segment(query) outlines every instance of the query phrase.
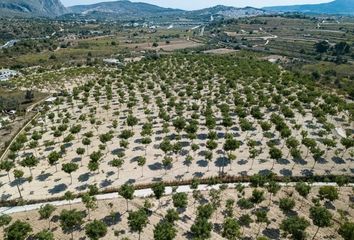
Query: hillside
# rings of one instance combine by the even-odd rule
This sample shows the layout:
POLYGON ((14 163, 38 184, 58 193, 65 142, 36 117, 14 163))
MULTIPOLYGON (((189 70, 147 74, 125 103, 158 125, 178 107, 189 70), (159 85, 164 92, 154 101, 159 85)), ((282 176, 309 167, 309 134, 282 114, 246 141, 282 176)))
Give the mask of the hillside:
POLYGON ((189 14, 191 14, 195 16, 203 16, 203 15, 228 17, 232 18, 236 18, 250 16, 255 16, 265 14, 267 13, 267 11, 262 9, 252 8, 254 7, 237 8, 229 6, 217 5, 217 6, 189 12, 189 14))
POLYGON ((3 16, 56 16, 61 15, 67 12, 67 10, 62 4, 59 0, 0 0, 0 15, 3 16))
POLYGON ((164 15, 178 13, 182 13, 182 10, 167 8, 163 8, 155 5, 144 3, 139 3, 131 2, 127 0, 120 0, 122 1, 108 2, 103 2, 95 4, 87 5, 80 5, 69 7, 69 11, 72 13, 77 13, 85 15, 103 15, 101 16, 109 15, 113 15, 120 18, 125 17, 144 17, 156 15, 164 15))
POLYGON ((133 18, 165 16, 174 16, 179 17, 181 16, 192 19, 201 19, 199 18, 208 19, 212 16, 215 17, 236 18, 248 16, 254 16, 266 14, 266 10, 249 7, 243 8, 238 8, 220 5, 214 7, 191 11, 185 11, 177 9, 164 8, 154 5, 143 3, 137 3, 126 0, 119 0, 121 1, 109 2, 105 2, 89 5, 81 5, 70 7, 69 9, 71 13, 80 14, 94 18, 107 18, 111 17, 124 18, 133 18))
POLYGON ((335 1, 327 3, 319 4, 301 5, 285 6, 281 6, 269 7, 263 9, 269 10, 285 12, 296 12, 311 13, 332 14, 337 14, 354 15, 354 0, 335 0, 335 1))

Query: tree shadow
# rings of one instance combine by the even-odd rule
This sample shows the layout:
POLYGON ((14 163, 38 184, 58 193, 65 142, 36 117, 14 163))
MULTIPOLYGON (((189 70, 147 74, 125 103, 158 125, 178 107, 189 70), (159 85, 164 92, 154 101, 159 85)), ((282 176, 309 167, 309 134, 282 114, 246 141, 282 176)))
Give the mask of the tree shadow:
POLYGON ((113 171, 109 171, 106 173, 106 177, 109 177, 114 175, 116 173, 113 171))
POLYGON ((88 184, 86 183, 87 184, 83 184, 74 188, 78 191, 83 191, 87 189, 88 188, 88 184))
POLYGON ((14 179, 11 183, 10 181, 10 186, 13 187, 17 186, 18 184, 19 186, 25 183, 26 182, 25 178, 20 178, 18 179, 14 179))
POLYGON ((122 217, 121 219, 122 215, 118 212, 114 212, 116 213, 113 213, 107 216, 105 216, 102 220, 106 225, 110 227, 114 225, 117 225, 120 221, 121 223, 122 217))
POLYGON ((184 148, 190 146, 190 142, 188 141, 179 141, 179 143, 180 143, 182 148, 184 148))
POLYGON ((292 176, 293 174, 291 170, 290 169, 286 169, 284 168, 280 170, 280 174, 284 176, 292 176))
POLYGON ((62 183, 62 184, 55 185, 54 187, 48 190, 48 193, 53 194, 51 195, 56 194, 64 191, 68 188, 66 184, 62 183))
POLYGON ((290 161, 284 158, 279 158, 281 159, 277 159, 276 161, 278 164, 285 165, 290 164, 290 161))
POLYGON ((133 148, 133 151, 145 151, 145 148, 142 146, 137 146, 133 148))
POLYGON ((314 170, 312 169, 302 169, 301 172, 302 175, 305 176, 313 176, 314 174, 314 170))
POLYGON ((273 172, 271 170, 267 169, 262 169, 264 170, 261 170, 257 173, 263 176, 270 176, 273 172))
POLYGON ((156 143, 158 141, 161 141, 163 138, 160 136, 156 136, 155 139, 156 143))
POLYGON ((286 211, 282 211, 287 217, 291 217, 296 216, 299 214, 295 211, 293 210, 290 210, 286 211))
POLYGON ((179 155, 183 157, 184 156, 188 155, 189 153, 190 152, 186 149, 182 149, 179 153, 179 155))
POLYGON ((324 158, 320 157, 322 158, 319 158, 316 162, 319 164, 325 164, 329 162, 324 158))
POLYGON ((187 223, 192 220, 192 218, 185 214, 179 219, 183 222, 186 223, 187 223))
POLYGON ((260 164, 268 162, 270 160, 264 159, 259 159, 258 161, 260 164))
POLYGON ((301 165, 305 165, 309 162, 306 161, 302 158, 295 158, 293 159, 294 163, 301 165))
POLYGON ((224 153, 224 151, 220 149, 219 148, 216 152, 216 154, 223 155, 224 153))
POLYGON ((184 175, 182 174, 178 175, 177 176, 176 174, 175 179, 179 181, 183 180, 184 175))
POLYGON ((193 175, 195 177, 200 178, 204 176, 206 174, 202 172, 194 172, 193 175))
POLYGON ((280 239, 280 230, 276 228, 265 228, 262 232, 262 234, 270 239, 280 239))
POLYGON ((236 162, 238 163, 236 164, 241 165, 245 165, 249 162, 247 160, 243 159, 240 160, 236 162))
POLYGON ((334 156, 333 158, 332 156, 332 161, 337 164, 345 164, 345 162, 342 158, 334 156))
POLYGON ((153 171, 161 170, 163 167, 163 165, 159 162, 155 162, 155 163, 148 165, 148 168, 153 171))
POLYGON ((100 187, 104 188, 113 184, 113 181, 109 179, 105 179, 100 183, 100 187))
POLYGON ((81 162, 82 158, 80 157, 76 157, 72 159, 71 162, 75 163, 80 162, 81 162))
POLYGON ((134 184, 136 181, 136 179, 129 179, 125 182, 128 184, 134 184))
POLYGON ((90 172, 85 172, 87 173, 81 174, 78 178, 79 182, 85 182, 89 180, 90 176, 90 172))
MULTIPOLYGON (((154 134, 158 135, 162 135, 163 133, 162 129, 160 129, 154 132, 156 133, 154 134)), ((160 138, 160 137, 159 136, 159 138, 160 138)), ((156 138, 155 139, 156 141, 156 138)))
POLYGON ((140 157, 141 156, 136 156, 130 159, 130 163, 133 163, 138 161, 140 157))
POLYGON ((117 148, 111 151, 112 156, 113 155, 117 155, 123 152, 124 154, 124 148, 117 148))
POLYGON ((336 208, 333 203, 329 201, 325 201, 324 204, 324 206, 328 209, 335 210, 336 208))
POLYGON ((214 165, 220 168, 222 168, 228 165, 230 161, 225 157, 223 156, 219 156, 221 157, 218 157, 214 163, 216 164, 214 165))
POLYGON ((242 171, 238 173, 240 174, 238 175, 243 176, 248 176, 248 172, 246 171, 242 171))
POLYGON ((217 135, 218 139, 223 139, 225 137, 225 133, 223 132, 217 132, 217 135))
POLYGON ((73 143, 69 142, 71 143, 65 143, 64 146, 66 149, 72 147, 73 145, 73 143))
POLYGON ((48 176, 49 177, 53 175, 50 173, 43 173, 45 174, 41 174, 36 177, 37 180, 39 181, 43 181, 47 180, 48 176))
POLYGON ((196 162, 199 167, 207 167, 208 163, 208 161, 207 161, 203 159, 204 160, 199 160, 196 162))
POLYGON ((1 196, 1 201, 5 201, 9 199, 12 195, 10 194, 4 194, 4 192, 1 196))
POLYGON ((207 134, 203 133, 199 133, 201 134, 197 134, 197 139, 200 140, 205 141, 207 138, 207 134))
POLYGON ((50 152, 54 150, 55 148, 52 146, 48 147, 43 150, 46 152, 50 152))

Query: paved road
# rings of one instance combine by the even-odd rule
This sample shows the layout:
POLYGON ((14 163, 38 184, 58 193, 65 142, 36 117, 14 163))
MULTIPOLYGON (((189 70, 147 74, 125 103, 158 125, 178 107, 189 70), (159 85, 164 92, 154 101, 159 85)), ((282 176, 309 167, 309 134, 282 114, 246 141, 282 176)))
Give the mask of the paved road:
MULTIPOLYGON (((61 206, 70 204, 70 202, 63 200, 63 201, 50 201, 43 203, 11 207, 0 207, 0 215, 5 214, 10 214, 35 210, 39 209, 41 206, 49 203, 55 206, 61 206)), ((153 195, 153 191, 150 188, 146 189, 136 190, 133 196, 143 198, 153 195)), ((116 193, 110 193, 106 194, 101 194, 96 196, 97 200, 106 200, 118 198, 122 198, 116 193)), ((213 186, 205 185, 199 185, 197 190, 206 191, 212 189, 218 189, 222 184, 212 185, 213 186)), ((193 192, 189 185, 185 185, 181 186, 178 186, 176 192, 183 192, 188 193, 193 192)), ((312 183, 312 186, 336 186, 336 183, 328 183, 319 182, 315 183, 312 183)), ((165 195, 172 195, 172 187, 166 187, 165 195)), ((80 203, 82 199, 78 198, 71 201, 71 203, 80 203)), ((231 183, 227 185, 229 189, 235 188, 235 183, 231 183)), ((287 186, 295 186, 296 183, 292 182, 287 184, 287 186)), ((243 186, 249 186, 251 183, 242 183, 243 186)), ((285 183, 280 183, 280 185, 285 186, 285 183)), ((349 184, 349 186, 354 186, 354 184, 349 184)))

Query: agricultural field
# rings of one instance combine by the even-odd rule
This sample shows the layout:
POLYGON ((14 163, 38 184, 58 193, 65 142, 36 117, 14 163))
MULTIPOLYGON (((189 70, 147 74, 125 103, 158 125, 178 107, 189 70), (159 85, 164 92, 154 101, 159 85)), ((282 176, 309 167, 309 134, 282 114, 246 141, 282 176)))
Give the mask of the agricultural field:
POLYGON ((120 192, 121 196, 107 200, 99 200, 87 194, 84 198, 88 200, 84 203, 71 203, 66 205, 56 206, 48 204, 37 210, 11 214, 12 222, 20 221, 30 223, 30 230, 23 235, 30 233, 38 237, 42 235, 52 235, 57 239, 66 239, 70 236, 74 239, 96 238, 109 239, 194 239, 198 237, 202 239, 311 239, 340 239, 348 234, 349 225, 340 225, 349 219, 353 219, 354 211, 348 205, 348 199, 352 197, 353 191, 350 187, 342 187, 338 188, 331 186, 314 187, 301 182, 294 186, 283 187, 271 181, 258 185, 262 182, 255 181, 253 187, 232 184, 215 187, 204 188, 196 182, 190 192, 185 192, 178 188, 172 190, 162 185, 155 185, 154 191, 149 192, 150 196, 143 198, 120 192), (72 225, 66 223, 67 216, 74 216, 72 225), (168 191, 169 194, 162 196, 161 194, 168 191))
POLYGON ((22 129, 24 124, 36 115, 36 113, 31 111, 34 105, 40 103, 48 94, 38 91, 22 91, 16 88, 7 86, 0 86, 0 134, 1 138, 0 145, 0 151, 1 155, 13 138, 14 138, 18 131, 22 129), (3 112, 13 110, 17 113, 10 116, 6 116, 3 112))
MULTIPOLYGON (((104 23, 90 24, 85 24, 73 23, 73 25, 62 23, 62 29, 55 32, 56 34, 47 39, 37 38, 23 39, 17 43, 14 47, 5 49, 0 49, 0 66, 9 68, 24 69, 32 67, 57 68, 87 65, 91 66, 96 65, 102 65, 102 58, 117 58, 120 56, 130 57, 133 51, 145 51, 149 50, 154 51, 164 50, 169 52, 178 49, 197 47, 204 44, 193 41, 193 36, 197 31, 189 31, 185 29, 172 29, 160 28, 152 30, 145 28, 135 28, 129 27, 123 28, 121 24, 117 23, 112 26, 108 26, 104 23), (96 32, 100 32, 100 34, 93 34, 96 32), (98 31, 102 28, 105 31, 98 31), (72 30, 77 28, 77 32, 72 30), (153 46, 155 42, 158 46, 153 46)), ((55 24, 53 27, 60 27, 55 24)), ((0 21, 0 27, 2 22, 0 21)))
POLYGON ((34 89, 40 92, 43 92, 55 94, 63 92, 71 92, 76 87, 81 86, 86 83, 92 80, 109 75, 113 71, 112 68, 106 68, 102 67, 99 71, 97 67, 82 66, 84 67, 73 67, 57 69, 50 70, 46 70, 41 68, 37 68, 27 69, 23 71, 24 75, 15 77, 10 82, 19 89, 34 89))
POLYGON ((342 94, 347 94, 352 100, 354 95, 353 80, 354 79, 353 64, 354 54, 353 56, 354 25, 353 18, 339 17, 330 17, 326 18, 319 16, 291 15, 265 17, 261 16, 252 18, 225 20, 224 22, 217 22, 206 27, 206 37, 209 42, 219 46, 237 49, 246 49, 255 52, 260 52, 266 55, 278 55, 288 58, 286 62, 280 62, 284 68, 301 74, 306 73, 313 75, 313 79, 330 88, 336 88, 342 94))
POLYGON ((346 42, 351 43, 354 39, 353 31, 354 25, 353 20, 344 18, 340 19, 326 19, 318 17, 311 18, 309 17, 300 18, 302 17, 280 16, 276 17, 259 17, 236 20, 227 20, 220 30, 220 23, 216 23, 216 26, 210 25, 207 29, 209 33, 214 33, 218 28, 220 32, 217 36, 222 37, 223 34, 230 37, 230 43, 237 43, 247 45, 254 48, 275 54, 281 54, 287 56, 312 58, 317 55, 314 47, 315 43, 323 40, 327 40, 331 44, 342 42, 346 42))
POLYGON ((352 137, 353 105, 341 97, 313 86, 302 78, 280 69, 277 65, 264 61, 227 55, 198 55, 192 56, 176 54, 162 57, 156 60, 145 60, 127 65, 126 68, 92 79, 57 98, 54 104, 26 129, 11 146, 6 162, 12 168, 5 168, 0 180, 3 184, 1 197, 4 202, 21 197, 27 200, 36 200, 60 197, 67 191, 84 192, 88 185, 96 184, 102 189, 115 189, 127 182, 139 185, 158 181, 173 182, 220 176, 251 176, 257 173, 273 173, 285 177, 306 177, 320 175, 351 175, 353 170, 353 141, 352 137), (13 172, 21 173, 14 178, 13 172))
POLYGON ((190 12, 176 9, 168 9, 130 1, 103 3, 102 7, 73 6, 63 15, 52 18, 0 18, 0 69, 4 69, 0 79, 0 240, 122 239, 155 240, 190 239, 263 240, 320 240, 325 239, 354 240, 354 18, 347 16, 268 12, 259 9, 218 6, 190 12), (127 9, 118 6, 112 13, 115 4, 129 5, 127 9))

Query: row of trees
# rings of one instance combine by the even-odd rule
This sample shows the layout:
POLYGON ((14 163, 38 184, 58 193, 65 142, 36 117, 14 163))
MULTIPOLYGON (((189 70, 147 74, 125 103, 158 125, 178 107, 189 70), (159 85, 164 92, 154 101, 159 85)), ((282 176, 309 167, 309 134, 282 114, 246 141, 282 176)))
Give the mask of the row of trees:
MULTIPOLYGON (((321 228, 331 227, 334 222, 334 214, 322 203, 333 202, 339 198, 339 192, 337 188, 332 186, 324 186, 319 188, 318 195, 312 198, 313 205, 309 207, 309 215, 303 212, 303 202, 310 203, 306 200, 311 192, 311 185, 301 182, 297 183, 294 189, 302 199, 296 209, 297 215, 294 211, 296 203, 292 188, 284 187, 285 196, 280 198, 276 201, 272 201, 272 197, 276 196, 282 188, 274 181, 272 176, 254 175, 250 185, 254 187, 249 198, 245 198, 245 187, 240 184, 236 185, 237 196, 233 194, 234 198, 223 198, 226 187, 222 185, 219 190, 213 189, 209 190, 208 199, 198 188, 198 180, 193 181, 192 187, 194 201, 195 217, 190 229, 191 236, 196 239, 210 239, 213 231, 230 240, 238 239, 243 236, 245 227, 250 228, 250 224, 258 224, 258 231, 255 227, 252 231, 256 239, 268 239, 260 235, 262 224, 266 229, 270 223, 268 212, 274 203, 278 205, 285 217, 280 223, 279 227, 282 231, 284 238, 288 236, 292 239, 299 240, 308 238, 306 230, 311 224, 318 227, 311 239, 315 239, 321 228), (222 219, 221 229, 216 228, 211 217, 215 217, 215 223, 219 222, 218 217, 221 212, 222 219), (265 204, 266 198, 263 188, 269 192, 269 203, 265 204), (239 209, 235 208, 236 203, 239 209)), ((153 234, 155 240, 171 240, 177 237, 177 222, 181 219, 181 215, 190 206, 187 193, 173 191, 172 198, 173 208, 161 209, 161 199, 165 192, 165 184, 160 182, 153 185, 152 190, 154 196, 158 201, 157 209, 153 210, 153 204, 147 198, 143 205, 135 210, 129 210, 128 202, 134 199, 134 186, 130 184, 122 185, 118 192, 127 202, 127 220, 130 231, 138 233, 139 239, 144 229, 149 223, 149 218, 154 212, 160 215, 165 212, 158 223, 154 227, 153 234)), ((104 238, 109 230, 105 221, 95 219, 91 221, 90 210, 97 209, 97 202, 95 195, 99 191, 95 185, 90 185, 87 193, 82 196, 82 203, 87 209, 86 213, 71 208, 61 210, 58 217, 63 232, 71 235, 71 239, 75 239, 74 232, 78 230, 84 225, 84 231, 88 238, 93 239, 104 238)), ((1 215, 0 220, 0 227, 4 227, 4 239, 24 240, 33 230, 31 224, 20 220, 12 221, 12 217, 8 215, 1 215)), ((33 235, 36 240, 49 240, 54 239, 54 233, 51 224, 56 207, 50 204, 44 204, 38 211, 40 219, 47 219, 48 227, 33 235)), ((350 214, 347 218, 343 213, 337 233, 346 240, 354 238, 354 223, 350 221, 350 214)), ((67 192, 64 197, 70 202, 76 197, 73 193, 67 192)))

